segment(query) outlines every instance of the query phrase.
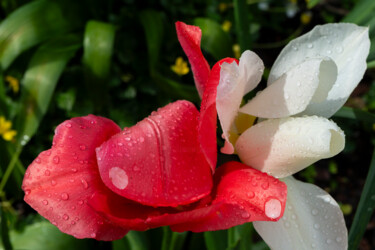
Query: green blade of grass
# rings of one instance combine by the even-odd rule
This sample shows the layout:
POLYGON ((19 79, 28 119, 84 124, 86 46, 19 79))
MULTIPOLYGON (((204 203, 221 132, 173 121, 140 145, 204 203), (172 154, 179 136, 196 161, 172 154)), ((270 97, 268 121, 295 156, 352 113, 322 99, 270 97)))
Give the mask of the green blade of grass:
POLYGON ((348 15, 345 16, 342 20, 342 22, 356 23, 356 24, 360 25, 364 24, 365 20, 369 18, 367 17, 372 17, 375 9, 375 1, 371 0, 363 0, 358 2, 348 15))
POLYGON ((88 92, 95 103, 95 108, 99 113, 108 98, 107 93, 107 84, 111 63, 111 58, 113 53, 115 38, 115 33, 116 29, 114 25, 107 23, 91 20, 86 25, 84 36, 84 47, 83 62, 85 69, 85 80, 88 92))
POLYGON ((251 48, 251 42, 249 28, 250 26, 248 18, 248 12, 247 5, 245 0, 235 0, 233 1, 234 7, 234 13, 236 29, 238 39, 241 51, 241 53, 251 48))
POLYGON ((350 119, 354 119, 359 120, 364 122, 375 123, 375 115, 368 112, 357 109, 352 108, 348 107, 342 107, 340 110, 335 113, 334 117, 346 118, 350 119))
POLYGON ((195 18, 194 21, 194 25, 201 27, 202 33, 201 46, 204 50, 209 52, 216 60, 219 60, 226 57, 233 57, 232 45, 232 41, 228 33, 223 30, 220 24, 210 19, 206 18, 195 18))
POLYGON ((149 63, 150 71, 152 72, 156 70, 156 66, 159 60, 159 54, 160 52, 164 34, 164 28, 163 19, 164 17, 162 13, 152 10, 145 10, 140 13, 139 18, 142 25, 144 29, 147 43, 149 58, 149 63))
POLYGON ((204 236, 206 247, 209 250, 226 250, 226 249, 228 245, 228 237, 227 230, 219 230, 217 231, 210 231, 204 232, 204 236))
MULTIPOLYGON (((51 37, 64 33, 73 28, 79 23, 77 19, 69 14, 68 17, 62 5, 55 1, 38 0, 40 1, 34 1, 19 8, 5 19, 0 26, 0 65, 2 69, 6 69, 19 54, 33 46, 51 37)), ((70 9, 68 13, 75 13, 74 9, 70 9)))
POLYGON ((13 249, 9 236, 8 223, 5 213, 5 212, 2 205, 0 205, 0 228, 1 242, 4 248, 4 249, 11 250, 13 249))
POLYGON ((358 249, 359 244, 361 240, 372 215, 374 210, 375 204, 375 150, 374 150, 369 170, 363 190, 361 196, 359 204, 357 209, 355 215, 349 234, 349 249, 358 249))
POLYGON ((69 60, 81 46, 82 42, 80 36, 72 35, 67 36, 55 39, 43 45, 37 50, 32 58, 27 70, 22 81, 21 108, 19 112, 16 127, 18 134, 18 142, 25 145, 29 139, 33 136, 48 108, 50 101, 55 89, 56 84, 66 65, 69 60))

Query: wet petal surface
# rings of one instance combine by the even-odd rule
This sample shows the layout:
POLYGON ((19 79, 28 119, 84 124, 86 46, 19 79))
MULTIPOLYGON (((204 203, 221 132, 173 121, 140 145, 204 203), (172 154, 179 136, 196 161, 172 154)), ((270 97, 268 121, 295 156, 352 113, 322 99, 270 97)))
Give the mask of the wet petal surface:
POLYGON ((241 161, 261 171, 278 178, 282 178, 293 174, 321 159, 329 158, 337 154, 343 150, 345 145, 345 136, 342 130, 333 122, 323 117, 311 116, 291 118, 272 119, 261 122, 251 127, 240 136, 236 143, 236 149, 241 161))
MULTIPOLYGON (((28 168, 26 172, 22 187, 25 193, 25 201, 64 233, 70 234, 77 238, 94 238, 100 240, 113 240, 121 238, 127 233, 127 229, 122 228, 114 224, 88 206, 87 202, 91 197, 93 193, 100 192, 105 196, 113 196, 112 192, 103 184, 99 174, 98 167, 96 161, 95 148, 115 134, 120 132, 120 128, 110 120, 100 117, 91 115, 84 117, 74 118, 64 122, 56 128, 52 148, 41 153, 28 168)), ((119 197, 115 195, 115 199, 119 197)))
POLYGON ((298 181, 291 177, 283 179, 288 187, 288 196, 285 211, 283 216, 278 222, 266 222, 260 221, 254 222, 255 229, 272 249, 279 250, 288 249, 292 250, 309 249, 323 249, 332 250, 347 249, 348 246, 347 231, 343 215, 339 206, 335 200, 325 191, 314 185, 298 181))
POLYGON ((212 174, 210 166, 201 150, 200 144, 198 140, 198 111, 192 103, 185 101, 178 101, 164 107, 153 113, 147 118, 130 128, 126 128, 121 132, 102 144, 97 150, 97 158, 102 181, 114 192, 131 200, 150 206, 176 206, 195 202, 210 193, 212 186, 212 174))

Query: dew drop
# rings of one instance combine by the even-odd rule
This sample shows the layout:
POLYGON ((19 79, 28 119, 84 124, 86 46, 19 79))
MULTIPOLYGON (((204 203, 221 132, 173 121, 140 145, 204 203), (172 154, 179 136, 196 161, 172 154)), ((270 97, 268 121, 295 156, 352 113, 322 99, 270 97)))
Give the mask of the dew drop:
POLYGON ((51 180, 51 185, 54 186, 56 185, 56 181, 55 180, 51 180))
POLYGON ((341 237, 337 237, 336 240, 336 242, 341 242, 342 240, 342 238, 341 237))
POLYGON ((321 228, 320 227, 320 225, 316 223, 315 225, 314 223, 314 228, 317 229, 321 228))
POLYGON ((313 44, 309 43, 307 46, 307 48, 311 49, 312 47, 313 49, 313 44))
POLYGON ((41 159, 39 158, 40 157, 36 158, 35 162, 39 164, 41 163, 41 159))
POLYGON ((61 199, 64 200, 68 200, 69 198, 69 194, 67 193, 62 193, 61 195, 61 199))
POLYGON ((92 233, 90 236, 93 238, 97 237, 96 236, 96 233, 92 233))
POLYGON ((67 128, 71 128, 72 126, 72 124, 70 123, 66 123, 65 125, 67 128))
POLYGON ((88 187, 89 186, 87 181, 83 179, 81 179, 81 182, 84 188, 87 189, 88 187))
POLYGON ((75 221, 71 221, 71 224, 74 225, 77 223, 75 221))
POLYGON ((326 242, 328 244, 332 243, 332 240, 331 239, 327 239, 326 242))
POLYGON ((318 210, 314 209, 311 211, 311 214, 315 216, 316 215, 318 214, 318 210))
POLYGON ((61 217, 65 220, 68 220, 69 218, 70 217, 66 214, 65 214, 61 217))
POLYGON ((54 156, 53 158, 53 162, 56 164, 57 164, 61 161, 60 160, 59 156, 54 156))
POLYGON ((242 218, 246 219, 250 218, 250 214, 246 211, 242 213, 241 216, 242 218))
POLYGON ((82 144, 79 146, 80 150, 84 151, 85 149, 86 151, 86 146, 82 144))
POLYGON ((269 187, 269 183, 267 182, 265 182, 261 184, 261 187, 265 190, 267 190, 269 187))
POLYGON ((278 218, 280 216, 282 208, 281 207, 281 203, 279 200, 275 199, 269 199, 265 204, 265 212, 266 216, 272 219, 278 218))
POLYGON ((122 169, 118 167, 114 167, 109 170, 109 177, 111 180, 113 185, 119 189, 125 189, 128 184, 128 177, 125 171, 122 169))
POLYGON ((250 199, 255 197, 255 193, 251 191, 247 193, 248 198, 250 198, 250 199))
POLYGON ((50 171, 48 170, 46 170, 45 173, 46 176, 50 176, 50 171))
POLYGON ((145 138, 144 140, 144 137, 140 137, 139 140, 141 143, 144 142, 145 138))
POLYGON ((82 200, 78 201, 79 206, 80 205, 83 205, 85 203, 83 202, 85 201, 82 200))
POLYGON ((43 200, 43 204, 46 205, 48 205, 48 201, 47 200, 43 200))

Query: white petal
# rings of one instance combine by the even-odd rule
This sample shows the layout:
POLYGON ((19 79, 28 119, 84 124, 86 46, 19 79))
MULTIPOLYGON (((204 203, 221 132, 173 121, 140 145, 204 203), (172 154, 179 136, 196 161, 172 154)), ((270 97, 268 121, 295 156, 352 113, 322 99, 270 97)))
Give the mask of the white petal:
POLYGON ((297 181, 292 176, 282 180, 288 185, 288 194, 285 211, 283 216, 278 222, 270 222, 258 221, 254 222, 254 226, 257 231, 269 246, 272 250, 298 250, 311 249, 338 250, 347 249, 347 231, 343 215, 336 201, 325 191, 314 185, 297 181))
POLYGON ((271 70, 268 82, 269 85, 285 73, 308 58, 321 58, 330 57, 336 63, 338 70, 338 76, 336 82, 328 94, 328 96, 324 101, 312 104, 308 106, 304 114, 317 115, 328 117, 332 116, 345 102, 353 90, 362 78, 367 67, 366 62, 370 46, 370 41, 368 35, 368 28, 346 23, 328 24, 320 26, 316 26, 312 31, 298 38, 291 41, 282 51, 278 57, 271 70))
POLYGON ((229 141, 229 131, 230 131, 235 118, 238 112, 243 96, 256 87, 259 82, 260 82, 264 67, 262 60, 253 52, 249 51, 245 51, 242 55, 238 66, 235 62, 230 64, 226 63, 221 64, 220 79, 217 89, 216 105, 219 118, 223 132, 223 136, 226 141, 226 146, 220 150, 224 153, 231 154, 234 152, 233 146, 229 141))
POLYGON ((316 59, 307 59, 289 70, 276 80, 264 90, 256 95, 256 96, 240 109, 241 112, 264 118, 279 118, 294 115, 304 111, 310 102, 327 97, 328 92, 336 80, 337 70, 335 63, 328 58, 323 59, 318 58, 316 59))
POLYGON ((334 122, 322 117, 311 116, 291 118, 272 119, 261 122, 251 127, 242 134, 238 139, 235 146, 237 152, 242 162, 259 170, 278 178, 282 178, 293 174, 321 159, 329 158, 337 154, 343 150, 345 143, 345 136, 343 132, 334 122))

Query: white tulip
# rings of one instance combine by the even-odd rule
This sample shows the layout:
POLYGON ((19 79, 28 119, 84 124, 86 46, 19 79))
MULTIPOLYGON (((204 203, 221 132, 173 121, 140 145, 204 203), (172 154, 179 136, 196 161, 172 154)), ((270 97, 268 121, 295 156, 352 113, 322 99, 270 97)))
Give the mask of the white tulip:
MULTIPOLYGON (((321 159, 332 157, 343 150, 345 143, 344 133, 335 123, 327 119, 340 109, 364 75, 370 44, 368 28, 355 25, 342 23, 317 26, 310 32, 292 41, 283 49, 271 69, 266 88, 240 108, 242 97, 257 86, 260 81, 264 67, 262 61, 255 53, 246 50, 240 58, 239 65, 235 63, 222 65, 217 95, 217 109, 226 145, 220 151, 231 154, 235 151, 244 163, 278 178, 287 177, 321 159), (262 118, 260 122, 240 134, 233 123, 240 112, 262 118), (237 133, 238 140, 229 140, 232 133, 237 133)), ((285 181, 288 186, 288 200, 284 217, 278 222, 256 222, 255 227, 266 242, 274 249, 347 249, 347 232, 342 213, 334 199, 314 185, 300 183, 289 177, 285 181), (328 200, 325 206, 313 208, 323 201, 328 200), (321 216, 315 216, 314 211, 321 211, 321 216), (317 224, 321 227, 321 231, 316 231, 317 224), (288 206, 293 208, 289 211, 288 206)))

